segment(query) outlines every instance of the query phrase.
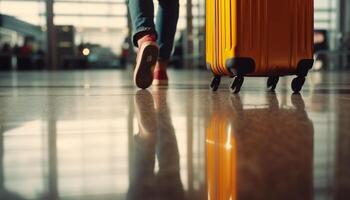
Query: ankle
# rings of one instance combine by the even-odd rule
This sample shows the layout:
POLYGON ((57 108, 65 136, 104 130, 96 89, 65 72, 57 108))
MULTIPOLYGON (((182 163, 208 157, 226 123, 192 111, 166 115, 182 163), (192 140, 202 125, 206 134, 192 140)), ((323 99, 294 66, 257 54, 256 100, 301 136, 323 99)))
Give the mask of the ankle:
POLYGON ((149 41, 151 42, 155 42, 156 40, 156 36, 153 34, 147 34, 143 36, 138 39, 137 42, 139 47, 145 42, 149 41))
POLYGON ((155 72, 157 70, 161 70, 166 71, 168 64, 168 62, 163 60, 158 60, 155 66, 155 72))

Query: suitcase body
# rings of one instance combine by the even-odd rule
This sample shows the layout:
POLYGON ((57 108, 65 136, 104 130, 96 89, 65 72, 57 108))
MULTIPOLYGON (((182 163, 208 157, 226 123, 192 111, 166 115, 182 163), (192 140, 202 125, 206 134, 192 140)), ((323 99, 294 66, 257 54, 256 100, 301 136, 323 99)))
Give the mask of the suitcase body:
POLYGON ((215 91, 220 83, 220 77, 227 76, 235 78, 231 86, 238 93, 243 82, 243 76, 262 76, 270 77, 268 81, 268 85, 271 89, 275 89, 279 76, 292 75, 298 75, 297 80, 293 80, 292 87, 295 92, 299 92, 305 80, 306 75, 313 65, 313 0, 214 0, 206 2, 206 58, 207 66, 215 74, 211 86, 215 91))

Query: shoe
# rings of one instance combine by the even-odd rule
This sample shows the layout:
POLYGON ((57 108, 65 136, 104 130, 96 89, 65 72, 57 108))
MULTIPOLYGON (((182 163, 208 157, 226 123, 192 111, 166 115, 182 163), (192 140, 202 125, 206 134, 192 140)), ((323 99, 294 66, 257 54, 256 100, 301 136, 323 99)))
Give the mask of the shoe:
POLYGON ((142 89, 146 89, 147 88, 152 84, 153 78, 153 68, 157 61, 159 52, 159 48, 155 41, 155 37, 147 36, 145 36, 139 40, 139 49, 137 55, 136 64, 134 72, 134 82, 136 86, 142 89))
POLYGON ((158 61, 156 64, 153 74, 153 82, 152 84, 156 86, 167 86, 168 84, 168 78, 166 69, 167 65, 167 63, 163 61, 158 61))

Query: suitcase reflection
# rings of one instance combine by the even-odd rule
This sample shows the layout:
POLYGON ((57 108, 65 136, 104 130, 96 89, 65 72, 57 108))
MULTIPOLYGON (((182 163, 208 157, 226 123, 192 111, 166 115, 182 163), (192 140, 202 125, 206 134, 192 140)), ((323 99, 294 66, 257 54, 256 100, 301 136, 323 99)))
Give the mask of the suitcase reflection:
POLYGON ((304 109, 304 103, 301 96, 295 95, 291 97, 291 105, 279 104, 277 97, 273 94, 266 95, 267 105, 251 106, 243 104, 239 97, 218 94, 212 98, 212 112, 206 132, 206 170, 208 199, 222 200, 249 199, 288 199, 292 200, 299 199, 313 199, 313 125, 304 109))

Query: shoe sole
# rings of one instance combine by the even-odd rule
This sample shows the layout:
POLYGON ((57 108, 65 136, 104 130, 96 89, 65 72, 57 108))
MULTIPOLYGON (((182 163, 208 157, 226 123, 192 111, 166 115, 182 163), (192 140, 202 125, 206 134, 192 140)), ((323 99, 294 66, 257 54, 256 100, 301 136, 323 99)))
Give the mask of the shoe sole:
POLYGON ((159 49, 155 42, 145 42, 140 49, 139 55, 140 55, 137 59, 137 61, 134 73, 134 82, 136 86, 142 89, 146 89, 147 88, 152 84, 153 78, 153 67, 156 63, 158 58, 159 49))

